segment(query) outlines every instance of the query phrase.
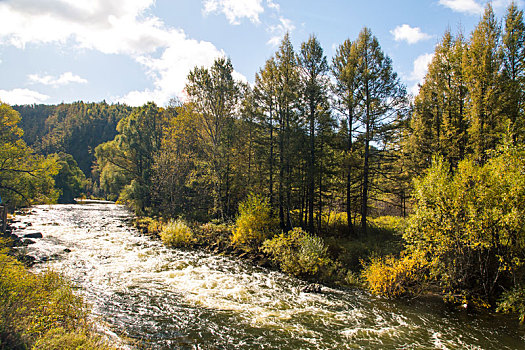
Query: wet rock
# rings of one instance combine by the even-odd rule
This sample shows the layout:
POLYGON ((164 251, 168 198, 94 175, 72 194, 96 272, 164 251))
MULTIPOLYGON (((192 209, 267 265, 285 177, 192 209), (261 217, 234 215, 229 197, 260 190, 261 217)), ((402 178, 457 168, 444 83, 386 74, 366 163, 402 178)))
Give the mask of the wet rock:
POLYGON ((321 285, 316 283, 312 283, 302 288, 301 291, 307 293, 322 293, 322 287, 321 285))
POLYGON ((261 267, 266 268, 270 268, 272 265, 269 259, 263 258, 265 259, 260 259, 257 263, 258 266, 261 267))
POLYGON ((65 248, 63 251, 66 253, 70 253, 72 251, 68 248, 65 248))
POLYGON ((25 246, 27 246, 33 244, 37 243, 36 242, 30 239, 25 239, 22 241, 22 245, 25 246))
POLYGON ((23 236, 23 238, 41 238, 43 237, 42 233, 38 232, 31 232, 33 233, 28 233, 23 236))
POLYGON ((30 267, 34 265, 36 260, 36 258, 32 256, 28 255, 22 255, 18 257, 18 260, 24 264, 25 266, 30 267))

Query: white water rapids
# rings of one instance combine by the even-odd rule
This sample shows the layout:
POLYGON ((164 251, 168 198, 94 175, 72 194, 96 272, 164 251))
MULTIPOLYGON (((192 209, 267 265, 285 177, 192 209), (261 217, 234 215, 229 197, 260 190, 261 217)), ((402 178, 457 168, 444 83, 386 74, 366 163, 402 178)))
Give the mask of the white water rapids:
POLYGON ((42 232, 43 237, 27 248, 27 253, 38 258, 34 270, 50 267, 68 276, 93 307, 94 316, 105 324, 127 344, 138 349, 419 349, 525 349, 524 330, 515 320, 500 315, 476 314, 449 310, 440 303, 427 301, 395 302, 373 297, 361 291, 324 288, 321 294, 302 293, 305 283, 277 272, 253 266, 238 260, 197 251, 167 249, 161 243, 141 234, 129 225, 130 214, 124 207, 112 204, 93 203, 80 205, 34 206, 30 215, 19 218, 32 226, 26 230, 42 232))

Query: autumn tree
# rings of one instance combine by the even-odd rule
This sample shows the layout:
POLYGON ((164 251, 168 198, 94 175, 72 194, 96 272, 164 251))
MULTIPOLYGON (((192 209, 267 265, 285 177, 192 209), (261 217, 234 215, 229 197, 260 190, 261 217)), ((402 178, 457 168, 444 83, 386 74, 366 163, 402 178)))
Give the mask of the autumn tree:
POLYGON ((354 174, 356 168, 354 150, 354 135, 359 114, 358 108, 360 104, 361 95, 357 68, 358 60, 356 46, 348 38, 337 48, 336 53, 332 61, 331 71, 336 81, 334 88, 334 94, 336 99, 333 106, 346 120, 343 129, 345 132, 344 150, 345 158, 344 160, 345 166, 344 172, 345 176, 345 182, 346 210, 349 232, 353 235, 355 230, 352 223, 353 211, 353 200, 355 190, 356 180, 354 174))
POLYGON ((504 110, 506 115, 510 122, 515 139, 523 140, 525 127, 524 120, 524 102, 525 98, 524 94, 525 84, 525 25, 523 19, 523 11, 518 9, 514 1, 509 7, 504 22, 504 31, 501 44, 502 56, 502 73, 505 85, 504 100, 504 110))
POLYGON ((365 234, 367 230, 367 221, 371 179, 371 142, 380 144, 382 140, 382 129, 391 122, 405 102, 405 90, 393 68, 391 59, 383 53, 377 40, 368 28, 364 28, 360 33, 355 43, 357 52, 359 81, 361 93, 360 120, 363 131, 362 136, 364 144, 362 169, 363 173, 361 204, 361 227, 365 234))
POLYGON ((463 62, 466 46, 462 34, 458 34, 455 38, 448 29, 436 47, 434 54, 423 83, 415 99, 413 113, 410 127, 412 132, 405 146, 410 150, 407 154, 415 174, 419 174, 429 166, 433 155, 438 154, 444 157, 451 166, 456 166, 461 159, 467 154, 468 128, 468 121, 466 116, 467 92, 463 62))
POLYGON ((54 188, 54 181, 53 176, 58 173, 57 159, 55 155, 51 155, 47 157, 37 154, 21 139, 23 132, 18 125, 20 121, 20 115, 8 105, 0 102, 0 195, 2 202, 13 208, 25 205, 54 202, 58 197, 58 193, 54 188))
POLYGON ((501 118, 502 112, 500 74, 501 65, 500 46, 501 30, 490 3, 486 8, 482 19, 472 33, 463 63, 465 75, 469 96, 468 114, 469 120, 469 141, 472 151, 479 160, 483 161, 486 157, 486 151, 495 147, 504 130, 505 124, 501 118))
POLYGON ((322 48, 316 37, 312 35, 307 42, 302 43, 299 58, 299 66, 301 70, 301 83, 303 103, 303 109, 308 127, 309 149, 308 154, 307 181, 308 197, 307 195, 308 211, 307 227, 309 232, 314 232, 314 206, 315 178, 316 172, 321 176, 318 170, 318 166, 316 162, 316 130, 321 115, 325 110, 328 103, 328 96, 329 82, 327 74, 328 70, 328 64, 322 48))
POLYGON ((211 68, 197 67, 188 75, 188 82, 186 88, 190 100, 195 107, 198 117, 200 136, 205 145, 204 150, 207 154, 207 159, 210 165, 209 181, 212 186, 215 215, 223 219, 232 214, 233 209, 231 201, 231 171, 232 161, 230 151, 235 135, 233 134, 234 122, 234 115, 238 102, 238 86, 232 77, 233 67, 230 59, 220 58, 214 62, 211 68))
POLYGON ((278 50, 275 54, 276 72, 276 108, 278 124, 279 171, 278 197, 279 207, 279 215, 281 227, 286 230, 291 229, 292 225, 290 214, 291 209, 292 189, 292 158, 294 155, 291 148, 292 143, 292 132, 297 123, 297 95, 299 91, 299 74, 297 57, 294 50, 288 33, 284 37, 278 50))

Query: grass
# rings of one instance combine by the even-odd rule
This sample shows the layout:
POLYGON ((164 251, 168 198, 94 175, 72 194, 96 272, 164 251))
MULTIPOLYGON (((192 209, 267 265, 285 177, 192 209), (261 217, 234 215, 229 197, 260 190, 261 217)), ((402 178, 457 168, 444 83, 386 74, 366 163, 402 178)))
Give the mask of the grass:
MULTIPOLYGON (((2 248, 0 252, 0 349, 84 349, 89 350, 112 349, 101 336, 92 331, 92 325, 88 319, 89 308, 82 298, 74 293, 71 283, 59 274, 53 271, 46 271, 37 275, 31 272, 13 257, 9 255, 6 248, 2 248)), ((0 246, 5 247, 7 242, 1 241, 0 246)))

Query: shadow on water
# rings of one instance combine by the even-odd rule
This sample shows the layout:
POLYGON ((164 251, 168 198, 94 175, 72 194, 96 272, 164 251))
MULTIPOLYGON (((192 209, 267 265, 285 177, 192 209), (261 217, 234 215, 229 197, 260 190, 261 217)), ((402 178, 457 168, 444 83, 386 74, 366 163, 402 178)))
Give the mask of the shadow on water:
POLYGON ((356 348, 377 349, 411 348, 416 349, 525 349, 525 330, 513 319, 506 316, 450 310, 437 300, 420 300, 395 302, 373 297, 359 290, 341 290, 325 288, 322 294, 302 293, 303 282, 277 272, 257 267, 229 258, 196 251, 168 250, 159 243, 143 236, 128 225, 130 215, 123 207, 102 202, 76 205, 38 206, 27 220, 45 236, 29 248, 29 253, 38 257, 57 255, 58 259, 37 265, 36 270, 49 266, 63 272, 73 280, 93 306, 93 314, 110 325, 114 331, 138 349, 340 349, 356 348))

